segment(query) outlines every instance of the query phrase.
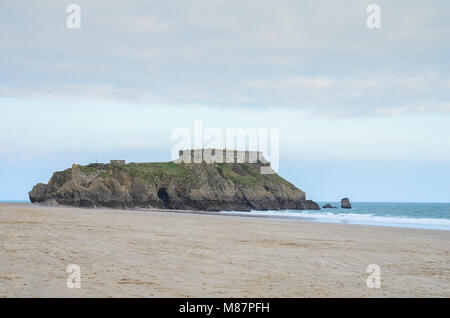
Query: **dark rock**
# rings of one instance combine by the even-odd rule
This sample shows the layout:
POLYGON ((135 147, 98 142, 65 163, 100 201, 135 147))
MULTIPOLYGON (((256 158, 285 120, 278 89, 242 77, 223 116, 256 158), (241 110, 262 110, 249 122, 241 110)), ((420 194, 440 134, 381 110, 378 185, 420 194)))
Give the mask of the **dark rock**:
POLYGON ((47 185, 45 184, 40 183, 36 185, 35 185, 31 191, 29 193, 29 197, 31 202, 34 203, 41 203, 45 201, 47 199, 45 199, 47 191, 47 185))
POLYGON ((349 199, 347 198, 343 198, 341 201, 341 207, 345 209, 351 209, 352 207, 349 199))
POLYGON ((263 210, 282 210, 286 209, 305 210, 320 210, 319 204, 307 199, 305 193, 278 175, 265 175, 260 173, 261 165, 256 163, 212 164, 201 163, 197 164, 178 163, 131 163, 123 166, 109 165, 104 165, 100 168, 94 165, 85 166, 73 165, 71 169, 55 173, 47 185, 39 184, 30 191, 29 196, 32 202, 88 207, 133 208, 150 208, 217 211, 230 210, 240 211, 263 210))
POLYGON ((338 208, 335 206, 330 205, 332 204, 326 204, 322 207, 326 209, 327 208, 338 208))

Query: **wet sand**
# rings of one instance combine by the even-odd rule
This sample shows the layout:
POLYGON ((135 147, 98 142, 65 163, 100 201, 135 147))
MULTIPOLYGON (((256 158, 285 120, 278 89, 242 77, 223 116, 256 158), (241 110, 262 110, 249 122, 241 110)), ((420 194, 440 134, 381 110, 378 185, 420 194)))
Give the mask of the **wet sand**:
POLYGON ((435 297, 450 297, 450 231, 441 231, 354 225, 315 223, 304 221, 201 214, 111 210, 107 209, 81 209, 66 207, 48 207, 26 204, 0 204, 0 297, 435 297), (69 274, 65 270, 70 263, 81 267, 81 289, 68 289, 65 283, 69 274), (381 289, 369 289, 366 284, 368 264, 378 264, 381 269, 381 289))

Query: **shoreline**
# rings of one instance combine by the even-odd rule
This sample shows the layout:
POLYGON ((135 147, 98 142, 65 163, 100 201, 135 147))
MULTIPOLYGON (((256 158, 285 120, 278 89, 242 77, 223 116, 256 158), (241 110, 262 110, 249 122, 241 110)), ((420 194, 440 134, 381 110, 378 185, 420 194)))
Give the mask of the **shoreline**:
MULTIPOLYGON (((252 211, 248 212, 244 211, 216 211, 187 210, 165 209, 159 209, 131 208, 125 209, 101 207, 89 208, 77 207, 62 205, 48 206, 37 203, 14 202, 10 203, 0 202, 0 205, 13 205, 32 206, 54 208, 70 208, 86 210, 103 210, 126 211, 158 212, 167 213, 192 214, 205 215, 228 216, 252 218, 270 219, 274 219, 316 223, 349 225, 378 227, 394 228, 417 229, 436 231, 450 231, 450 227, 446 227, 437 225, 427 225, 412 223, 404 223, 386 222, 382 223, 374 221, 369 222, 341 221, 322 220, 318 217, 321 215, 311 215, 307 216, 303 215, 295 215, 292 213, 284 212, 287 210, 273 211, 252 211), (275 214, 266 214, 269 212, 275 212, 275 214)), ((434 219, 430 218, 424 220, 442 220, 447 221, 446 219, 434 219)), ((330 209, 323 209, 320 211, 335 212, 334 210, 326 211, 330 209)), ((299 210, 299 214, 303 212, 309 212, 309 210, 299 210)), ((406 221, 415 219, 404 218, 406 221)), ((335 211, 340 211, 340 209, 335 211)), ((362 214, 361 216, 366 216, 362 214)), ((418 220, 423 220, 419 218, 418 220)))

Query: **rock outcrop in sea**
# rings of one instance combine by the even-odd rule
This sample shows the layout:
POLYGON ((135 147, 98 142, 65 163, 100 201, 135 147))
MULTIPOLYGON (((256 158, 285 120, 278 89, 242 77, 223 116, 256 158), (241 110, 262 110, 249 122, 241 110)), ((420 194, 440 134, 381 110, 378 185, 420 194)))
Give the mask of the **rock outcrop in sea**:
POLYGON ((349 199, 347 198, 343 198, 341 201, 341 207, 345 209, 351 209, 352 207, 349 199))
POLYGON ((306 199, 305 193, 287 181, 276 174, 260 174, 261 166, 267 166, 267 163, 258 162, 254 163, 178 163, 174 162, 158 163, 133 163, 125 164, 121 161, 113 161, 109 164, 91 164, 86 166, 74 165, 69 169, 54 173, 48 184, 37 184, 29 194, 31 202, 52 205, 56 204, 83 207, 140 208, 151 208, 216 211, 231 210, 239 211, 295 209, 300 210, 307 209, 316 210, 320 209, 317 203, 306 199))

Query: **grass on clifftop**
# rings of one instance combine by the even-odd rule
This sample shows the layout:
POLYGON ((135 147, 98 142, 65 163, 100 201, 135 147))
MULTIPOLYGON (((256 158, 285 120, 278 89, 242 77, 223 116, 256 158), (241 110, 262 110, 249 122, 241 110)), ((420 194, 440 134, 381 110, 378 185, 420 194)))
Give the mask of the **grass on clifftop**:
POLYGON ((85 174, 91 174, 96 172, 97 170, 98 172, 98 168, 92 165, 84 166, 79 165, 78 167, 82 173, 83 172, 85 174))
POLYGON ((215 163, 217 168, 223 176, 232 180, 236 184, 240 184, 251 187, 257 187, 262 185, 263 181, 268 182, 273 184, 280 183, 284 184, 289 187, 294 188, 296 187, 290 183, 286 180, 281 177, 277 174, 261 174, 260 170, 261 166, 256 164, 242 163, 243 164, 215 163))
MULTIPOLYGON (((121 166, 113 166, 109 164, 93 164, 86 166, 79 166, 80 170, 86 174, 90 174, 100 170, 105 171, 99 175, 105 177, 112 177, 113 175, 107 172, 116 169, 123 171, 133 178, 139 178, 154 181, 156 177, 163 179, 172 177, 176 177, 187 183, 195 183, 194 180, 196 177, 192 170, 191 164, 168 162, 159 162, 155 163, 131 163, 121 166)), ((238 163, 215 163, 214 166, 220 174, 225 178, 231 180, 234 184, 238 184, 253 188, 260 187, 263 183, 283 184, 291 188, 296 188, 291 183, 276 174, 269 175, 260 173, 260 164, 238 163)), ((207 165, 205 162, 200 165, 207 165)))
POLYGON ((126 172, 132 177, 139 177, 147 180, 152 179, 156 176, 161 178, 169 176, 172 177, 178 177, 182 179, 185 179, 189 177, 188 172, 182 164, 178 164, 172 162, 168 162, 164 163, 131 163, 119 168, 126 172))

